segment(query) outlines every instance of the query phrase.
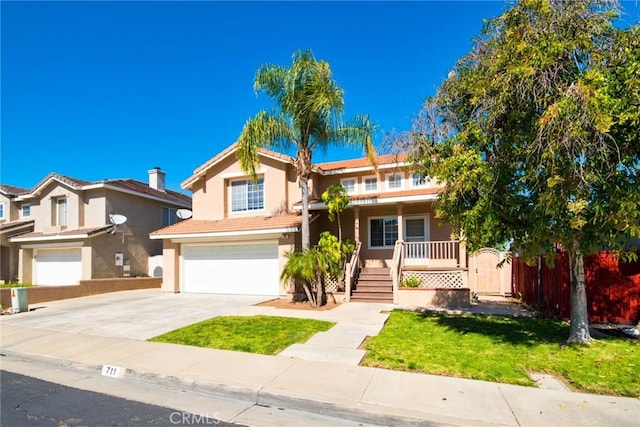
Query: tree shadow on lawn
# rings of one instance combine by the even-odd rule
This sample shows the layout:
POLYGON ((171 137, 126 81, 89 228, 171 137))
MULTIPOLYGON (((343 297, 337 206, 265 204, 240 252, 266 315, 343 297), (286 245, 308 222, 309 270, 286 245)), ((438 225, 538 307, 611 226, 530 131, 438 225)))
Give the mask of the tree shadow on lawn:
POLYGON ((564 345, 569 334, 569 326, 565 323, 528 317, 517 317, 467 314, 457 315, 427 312, 422 312, 419 316, 424 319, 437 319, 436 324, 461 334, 473 334, 486 336, 497 342, 530 347, 543 344, 553 344, 564 345))

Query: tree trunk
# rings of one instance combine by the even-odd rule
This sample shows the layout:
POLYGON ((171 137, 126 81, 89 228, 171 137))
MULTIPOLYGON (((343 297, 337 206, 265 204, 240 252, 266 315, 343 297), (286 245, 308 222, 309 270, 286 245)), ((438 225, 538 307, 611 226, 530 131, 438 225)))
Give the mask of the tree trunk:
POLYGON ((303 285, 303 289, 311 306, 314 307, 318 306, 317 305, 314 299, 313 294, 308 283, 304 281, 303 285))
POLYGON ((590 343, 592 339, 589 332, 587 304, 585 284, 584 262, 582 254, 573 249, 568 251, 570 271, 571 293, 570 338, 566 341, 569 343, 590 343))
POLYGON ((316 303, 315 308, 318 308, 325 304, 325 300, 324 296, 325 292, 324 279, 320 277, 316 284, 317 288, 316 289, 316 303))
POLYGON ((299 176, 299 184, 301 189, 302 205, 302 213, 301 236, 302 250, 310 249, 309 210, 309 198, 308 179, 299 176))

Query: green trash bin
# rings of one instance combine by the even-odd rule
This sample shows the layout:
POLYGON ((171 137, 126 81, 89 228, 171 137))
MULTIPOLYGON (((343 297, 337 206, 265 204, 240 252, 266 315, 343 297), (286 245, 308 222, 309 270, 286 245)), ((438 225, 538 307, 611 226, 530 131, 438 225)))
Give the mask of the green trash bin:
POLYGON ((16 313, 24 312, 28 311, 27 287, 20 287, 18 288, 11 288, 12 313, 16 313))

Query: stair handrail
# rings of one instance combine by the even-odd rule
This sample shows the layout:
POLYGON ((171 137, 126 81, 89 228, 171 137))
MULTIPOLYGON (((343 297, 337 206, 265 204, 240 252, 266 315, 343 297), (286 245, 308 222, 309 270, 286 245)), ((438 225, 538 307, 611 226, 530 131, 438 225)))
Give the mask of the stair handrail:
POLYGON ((397 302, 397 297, 399 285, 399 281, 402 261, 403 243, 401 240, 398 240, 395 245, 393 255, 390 272, 392 278, 393 288, 393 301, 395 305, 397 302))
POLYGON ((361 242, 357 240, 355 249, 352 255, 350 260, 347 264, 345 269, 347 273, 345 283, 345 302, 349 302, 351 297, 351 289, 353 285, 357 273, 359 269, 360 260, 360 256, 361 242))

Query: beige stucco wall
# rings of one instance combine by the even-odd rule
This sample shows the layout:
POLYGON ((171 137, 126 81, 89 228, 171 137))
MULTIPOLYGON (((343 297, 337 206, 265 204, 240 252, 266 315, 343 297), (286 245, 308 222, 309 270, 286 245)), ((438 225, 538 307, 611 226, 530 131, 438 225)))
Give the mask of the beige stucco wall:
POLYGON ((56 181, 54 181, 43 188, 37 199, 31 199, 31 216, 34 221, 34 232, 54 232, 84 227, 84 220, 80 218, 84 208, 80 206, 84 204, 78 192, 71 188, 56 181), (56 205, 54 199, 64 197, 67 199, 67 226, 55 226, 54 223, 56 205))
MULTIPOLYGON (((355 218, 354 207, 348 207, 341 216, 343 238, 359 239, 362 243, 361 257, 366 267, 387 267, 393 255, 393 248, 369 248, 369 218, 376 217, 398 216, 399 205, 393 204, 389 205, 369 206, 359 206, 359 213, 360 229, 359 236, 355 236, 354 223, 355 218)), ((428 216, 429 228, 429 240, 438 241, 451 240, 451 225, 441 225, 439 220, 435 216, 433 202, 427 202, 403 203, 401 207, 403 218, 414 216, 428 216)), ((338 232, 337 221, 330 222, 325 210, 317 222, 317 235, 312 234, 312 243, 316 242, 318 233, 327 230, 337 236, 338 232)))
POLYGON ((165 293, 176 293, 180 292, 179 272, 180 254, 180 243, 175 243, 168 239, 163 239, 163 272, 161 290, 165 293))
MULTIPOLYGON (((181 207, 171 203, 137 196, 106 188, 85 190, 80 193, 56 181, 43 189, 42 193, 36 198, 30 200, 32 217, 35 221, 34 231, 47 232, 56 232, 81 228, 92 228, 110 225, 109 214, 119 214, 127 217, 126 223, 118 226, 114 234, 105 233, 84 239, 78 239, 82 248, 82 279, 112 278, 147 275, 148 269, 148 257, 162 254, 162 241, 148 239, 152 231, 162 228, 162 207, 176 209, 181 207), (67 227, 51 227, 54 216, 55 204, 51 198, 67 197, 67 227), (118 251, 123 253, 125 264, 129 264, 129 271, 115 265, 115 255, 118 251)), ((21 282, 30 283, 33 279, 33 249, 24 249, 21 254, 18 269, 18 274, 21 282)), ((39 244, 51 248, 58 247, 69 240, 51 240, 39 244)), ((30 247, 29 243, 19 244, 15 247, 25 246, 30 247)))
POLYGON ((0 203, 4 203, 4 217, 0 219, 0 224, 21 219, 20 216, 20 210, 21 204, 20 202, 16 202, 12 199, 1 193, 0 194, 0 203))
POLYGON ((22 283, 29 284, 33 282, 33 260, 34 250, 26 248, 19 248, 19 257, 20 261, 19 263, 18 270, 19 282, 22 283))
POLYGON ((416 288, 402 288, 398 290, 396 304, 400 306, 413 307, 432 307, 455 308, 462 308, 470 306, 470 291, 468 288, 452 289, 438 289, 416 288))
POLYGON ((258 169, 260 177, 264 177, 264 210, 241 213, 230 213, 230 181, 248 178, 242 170, 233 153, 206 172, 206 175, 192 186, 193 196, 193 218, 200 220, 214 220, 228 218, 262 215, 276 215, 290 210, 293 203, 299 200, 299 189, 297 199, 290 199, 292 192, 291 186, 297 188, 295 180, 295 173, 291 172, 292 167, 286 163, 265 157, 261 158, 261 164, 258 169))

